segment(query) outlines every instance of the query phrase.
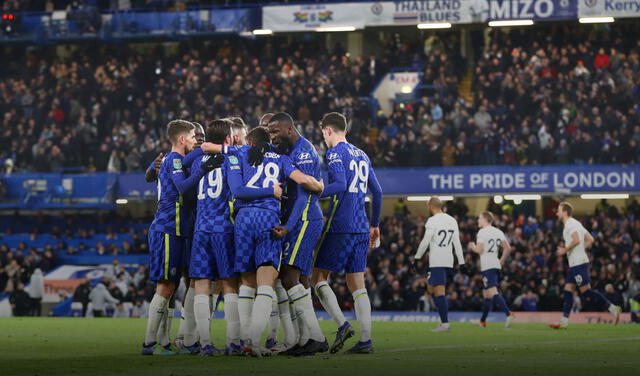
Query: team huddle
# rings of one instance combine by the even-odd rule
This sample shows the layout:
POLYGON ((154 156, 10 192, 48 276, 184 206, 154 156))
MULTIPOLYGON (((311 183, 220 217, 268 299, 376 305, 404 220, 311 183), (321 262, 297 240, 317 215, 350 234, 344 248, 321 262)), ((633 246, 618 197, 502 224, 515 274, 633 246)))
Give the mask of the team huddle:
MULTIPOLYGON (((360 325, 360 340, 348 351, 352 353, 369 353, 373 351, 371 336, 371 305, 365 288, 364 274, 368 249, 378 242, 382 191, 366 154, 346 141, 347 124, 344 115, 329 112, 322 119, 321 126, 327 149, 328 182, 321 180, 320 158, 312 144, 299 134, 290 115, 285 113, 263 115, 259 126, 248 132, 240 119, 217 119, 208 124, 206 130, 187 121, 176 119, 167 125, 167 135, 172 144, 172 151, 161 159, 157 170, 158 190, 158 209, 149 231, 150 278, 157 282, 156 292, 151 302, 142 353, 166 355, 181 353, 208 355, 216 354, 265 356, 277 353, 289 355, 308 355, 326 351, 337 352, 356 331, 346 320, 328 283, 331 272, 345 273, 355 302, 357 320, 360 325), (218 289, 224 297, 224 311, 227 328, 225 349, 220 351, 211 343, 210 324, 213 298, 218 289), (177 339, 172 345, 167 331, 173 314, 170 304, 181 276, 188 277, 189 287, 184 298, 183 317, 177 339), (320 328, 312 303, 311 286, 338 326, 336 339, 330 347, 320 328), (278 344, 272 334, 264 347, 260 342, 268 321, 274 333, 274 316, 278 318, 285 333, 284 341, 278 344), (318 200, 324 197, 332 198, 326 223, 318 200), (369 220, 365 208, 365 199, 369 190, 372 194, 372 213, 369 220)), ((156 166, 152 164, 146 175, 153 174, 156 166)))
MULTIPOLYGON (((329 176, 326 182, 322 179, 320 158, 313 145, 299 133, 290 114, 264 114, 259 126, 248 132, 241 118, 215 119, 204 129, 199 124, 181 120, 170 121, 166 133, 172 145, 171 152, 155 161, 147 171, 147 181, 158 180, 158 209, 149 230, 150 278, 158 283, 151 302, 142 355, 199 354, 205 356, 218 354, 264 356, 278 354, 298 356, 340 351, 347 340, 355 335, 355 329, 346 319, 328 282, 332 273, 345 273, 347 286, 353 297, 360 338, 346 353, 364 354, 373 352, 371 333, 371 305, 364 281, 368 251, 380 243, 379 223, 382 203, 382 191, 367 154, 346 141, 347 121, 340 113, 325 113, 320 124, 327 149, 325 161, 329 176), (226 326, 226 342, 223 349, 216 348, 211 341, 210 319, 220 293, 223 297, 226 326), (321 329, 313 307, 311 287, 337 326, 336 338, 330 346, 321 329), (187 281, 180 329, 174 343, 169 339, 174 297, 181 276, 187 281), (318 202, 322 198, 330 198, 329 211, 324 215, 318 202), (368 192, 371 196, 371 215, 367 216, 365 201, 368 192), (279 344, 276 338, 278 324, 283 328, 284 338, 279 344), (261 343, 266 326, 270 328, 266 343, 261 343)), ((425 224, 425 235, 411 263, 415 272, 429 249, 428 291, 437 306, 440 322, 434 332, 449 332, 446 285, 456 265, 463 274, 467 272, 456 219, 443 212, 441 200, 433 196, 428 205, 432 215, 425 224)), ((590 288, 589 260, 585 251, 594 240, 580 223, 571 217, 573 208, 567 203, 561 203, 557 215, 565 224, 564 238, 566 247, 558 249, 558 254, 567 254, 570 267, 564 294, 564 317, 553 328, 567 328, 575 287, 611 312, 617 324, 621 309, 590 288)), ((480 324, 485 327, 488 314, 494 305, 506 315, 505 326, 510 327, 515 317, 498 290, 501 266, 508 258, 510 246, 503 232, 492 225, 493 215, 488 211, 480 215, 477 242, 469 244, 468 249, 479 254, 484 286, 484 303, 480 324)))

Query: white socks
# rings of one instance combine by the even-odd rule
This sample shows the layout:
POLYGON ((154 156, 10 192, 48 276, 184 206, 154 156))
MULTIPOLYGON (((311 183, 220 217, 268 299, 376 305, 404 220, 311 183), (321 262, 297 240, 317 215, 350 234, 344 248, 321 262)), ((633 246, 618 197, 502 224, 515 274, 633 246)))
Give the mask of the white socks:
POLYGON ((285 337, 284 341, 287 347, 291 347, 297 343, 298 337, 292 321, 289 299, 286 290, 282 286, 280 280, 276 280, 276 292, 279 312, 280 322, 284 331, 285 337))
POLYGON ((251 346, 258 347, 260 344, 261 337, 270 316, 272 305, 272 301, 275 293, 272 287, 267 285, 258 287, 250 321, 251 346))
POLYGON ((272 301, 272 306, 269 321, 269 331, 267 339, 277 340, 277 335, 279 320, 279 313, 277 299, 274 294, 274 298, 272 301))
POLYGON ((200 343, 202 346, 211 345, 210 320, 211 314, 209 302, 209 296, 204 294, 194 296, 193 312, 194 310, 195 321, 197 332, 200 338, 200 343))
POLYGON ((250 338, 251 322, 252 311, 256 294, 256 289, 245 285, 241 285, 239 289, 238 303, 238 307, 239 317, 241 327, 240 332, 242 340, 246 340, 250 338))
POLYGON ((227 325, 226 336, 226 345, 228 346, 233 343, 234 344, 239 345, 240 337, 240 319, 238 309, 239 305, 238 294, 233 293, 229 293, 224 295, 224 314, 227 325))
POLYGON ((161 321, 163 316, 166 312, 166 308, 168 303, 168 300, 159 295, 155 294, 149 306, 148 318, 146 330, 145 335, 145 344, 149 345, 156 342, 156 338, 161 321))
POLYGON ((319 342, 323 342, 325 339, 320 327, 314 311, 310 291, 304 288, 303 284, 298 284, 287 291, 289 298, 294 304, 295 309, 298 314, 298 320, 300 320, 304 328, 304 332, 308 333, 308 337, 319 342))
POLYGON ((326 281, 323 281, 318 283, 315 287, 317 295, 325 311, 327 311, 338 326, 339 327, 343 325, 346 321, 346 320, 338 304, 337 298, 335 294, 329 285, 326 281))
POLYGON ((369 341, 371 338, 371 327, 372 323, 371 312, 371 306, 369 297, 366 289, 360 289, 352 293, 355 307, 356 317, 360 325, 360 341, 363 342, 369 341))
POLYGON ((194 298, 195 292, 194 288, 188 288, 185 298, 183 310, 184 319, 185 323, 184 344, 186 346, 191 346, 195 344, 198 340, 197 336, 196 325, 194 310, 194 298))

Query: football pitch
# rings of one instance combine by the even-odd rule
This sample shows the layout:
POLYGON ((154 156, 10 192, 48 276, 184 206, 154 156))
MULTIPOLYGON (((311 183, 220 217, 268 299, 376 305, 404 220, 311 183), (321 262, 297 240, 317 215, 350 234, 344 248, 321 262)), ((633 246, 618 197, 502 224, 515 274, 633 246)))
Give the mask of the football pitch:
MULTIPOLYGON (((319 355, 303 358, 275 357, 259 359, 222 357, 202 358, 198 356, 147 357, 139 356, 146 320, 137 319, 19 318, 0 318, 0 375, 159 375, 353 375, 500 375, 632 375, 640 372, 640 325, 574 324, 564 331, 554 331, 541 324, 515 324, 512 330, 504 330, 501 323, 490 323, 484 329, 469 323, 452 323, 452 333, 430 333, 435 323, 412 323, 374 322, 373 329, 376 352, 370 355, 319 355)), ((213 321, 214 343, 219 345, 223 343, 225 323, 220 320, 213 321)), ((325 321, 321 324, 331 343, 335 327, 332 322, 325 321)), ((173 327, 177 330, 178 320, 174 320, 173 327)), ((344 348, 354 343, 353 338, 344 348)))

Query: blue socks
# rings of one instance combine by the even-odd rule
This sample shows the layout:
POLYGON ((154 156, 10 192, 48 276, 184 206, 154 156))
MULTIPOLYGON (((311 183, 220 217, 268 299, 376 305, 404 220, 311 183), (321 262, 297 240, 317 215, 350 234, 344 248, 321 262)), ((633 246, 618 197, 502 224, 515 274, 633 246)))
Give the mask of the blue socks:
POLYGON ((482 315, 480 320, 481 322, 485 322, 488 315, 492 307, 492 300, 490 299, 484 299, 484 301, 482 311, 482 315))
POLYGON ((448 323, 448 305, 444 295, 443 296, 439 296, 435 297, 435 303, 438 308, 438 310, 440 317, 442 323, 448 323))
POLYGON ((600 292, 596 291, 590 289, 590 290, 585 291, 582 295, 586 297, 588 297, 592 300, 603 309, 607 309, 610 307, 612 303, 601 294, 600 292))
POLYGON ((500 310, 505 313, 506 317, 510 315, 510 311, 504 299, 500 294, 497 294, 493 296, 493 301, 500 310))
POLYGON ((563 292, 564 297, 563 308, 563 316, 567 318, 569 317, 572 309, 574 299, 573 294, 572 292, 564 291, 563 292))

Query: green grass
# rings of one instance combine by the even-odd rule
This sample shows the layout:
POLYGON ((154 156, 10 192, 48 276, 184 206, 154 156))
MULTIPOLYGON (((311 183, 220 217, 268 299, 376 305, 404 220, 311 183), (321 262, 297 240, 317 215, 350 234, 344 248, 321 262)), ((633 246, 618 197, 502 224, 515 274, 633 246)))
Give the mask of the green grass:
MULTIPOLYGON (((513 330, 505 331, 499 323, 492 323, 485 329, 469 324, 453 323, 451 333, 430 333, 433 323, 375 323, 373 328, 376 353, 371 355, 348 356, 341 354, 333 356, 324 355, 300 359, 281 357, 263 359, 218 357, 204 358, 191 356, 169 357, 144 357, 139 354, 146 320, 136 319, 18 318, 0 319, 0 376, 19 375, 210 375, 233 374, 268 375, 403 375, 410 374, 433 375, 559 375, 568 376, 638 374, 640 367, 640 325, 574 324, 566 331, 554 331, 541 324, 514 324, 513 330)), ((224 335, 224 321, 213 321, 214 342, 221 345, 224 335)), ((331 342, 335 327, 332 322, 321 322, 331 342)))

